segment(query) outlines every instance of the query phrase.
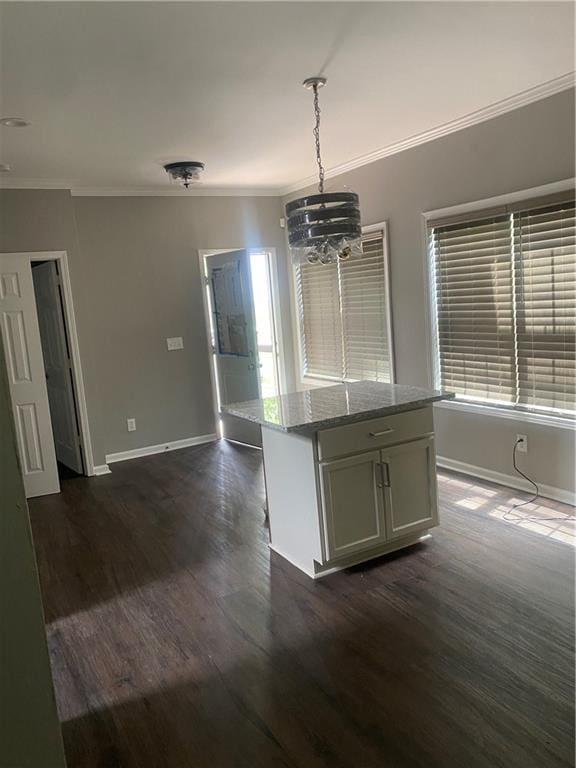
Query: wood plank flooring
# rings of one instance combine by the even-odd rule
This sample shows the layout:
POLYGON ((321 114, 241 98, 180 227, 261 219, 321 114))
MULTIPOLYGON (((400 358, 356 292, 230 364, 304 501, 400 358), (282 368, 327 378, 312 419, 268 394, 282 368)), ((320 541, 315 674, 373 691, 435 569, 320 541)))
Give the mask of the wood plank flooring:
MULTIPOLYGON (((569 522, 506 522, 501 519, 510 502, 523 494, 451 473, 440 474, 441 526, 425 544, 314 582, 270 552, 262 508, 264 493, 260 452, 230 444, 215 443, 114 465, 110 476, 64 480, 61 495, 32 500, 30 505, 59 711, 70 768, 559 768, 573 765, 573 656, 574 549, 568 544, 575 525, 569 522)), ((523 515, 546 517, 571 513, 573 508, 545 501, 522 510, 523 515)))

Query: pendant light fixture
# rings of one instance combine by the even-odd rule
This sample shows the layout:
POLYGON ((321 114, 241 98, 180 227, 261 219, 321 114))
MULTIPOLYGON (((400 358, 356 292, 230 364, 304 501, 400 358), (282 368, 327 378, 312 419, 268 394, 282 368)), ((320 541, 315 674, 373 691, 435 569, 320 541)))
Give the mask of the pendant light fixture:
POLYGON ((321 161, 320 143, 320 112, 318 96, 318 89, 326 85, 326 77, 310 77, 303 82, 304 87, 313 91, 315 122, 314 134, 319 175, 318 193, 304 196, 286 204, 286 212, 289 243, 294 263, 314 263, 327 264, 362 255, 360 214, 358 194, 350 192, 325 192, 325 171, 321 161))

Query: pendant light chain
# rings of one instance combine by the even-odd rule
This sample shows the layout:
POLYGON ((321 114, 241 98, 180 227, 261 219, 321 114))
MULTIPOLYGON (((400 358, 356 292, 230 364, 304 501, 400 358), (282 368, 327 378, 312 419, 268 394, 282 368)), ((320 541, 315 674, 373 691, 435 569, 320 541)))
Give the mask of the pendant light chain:
POLYGON ((320 138, 320 118, 321 114, 319 105, 318 90, 318 84, 313 85, 314 100, 315 126, 313 131, 315 139, 316 151, 316 156, 319 173, 319 182, 318 187, 320 195, 324 193, 324 183, 325 171, 321 161, 320 138))

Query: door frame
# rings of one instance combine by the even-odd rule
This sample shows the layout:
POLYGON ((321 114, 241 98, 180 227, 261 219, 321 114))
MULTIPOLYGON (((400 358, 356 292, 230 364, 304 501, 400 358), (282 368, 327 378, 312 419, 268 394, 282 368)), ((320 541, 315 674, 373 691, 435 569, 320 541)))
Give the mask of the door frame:
POLYGON ((277 251, 275 247, 245 248, 235 247, 211 249, 198 249, 202 297, 203 302, 207 348, 210 360, 210 377, 214 412, 216 420, 216 431, 219 437, 222 438, 219 416, 219 396, 214 357, 212 350, 212 320, 207 291, 207 257, 237 250, 246 250, 249 256, 254 253, 268 253, 270 270, 273 325, 277 355, 277 368, 278 380, 280 395, 287 392, 286 368, 284 354, 284 346, 280 308, 280 293, 279 288, 277 251))
POLYGON ((28 262, 32 269, 32 262, 43 261, 57 261, 61 283, 65 326, 68 334, 71 356, 73 389, 78 415, 81 443, 81 449, 85 472, 87 476, 95 475, 93 454, 83 376, 71 284, 67 251, 37 251, 33 252, 12 252, 0 253, 0 260, 5 256, 14 256, 28 262))

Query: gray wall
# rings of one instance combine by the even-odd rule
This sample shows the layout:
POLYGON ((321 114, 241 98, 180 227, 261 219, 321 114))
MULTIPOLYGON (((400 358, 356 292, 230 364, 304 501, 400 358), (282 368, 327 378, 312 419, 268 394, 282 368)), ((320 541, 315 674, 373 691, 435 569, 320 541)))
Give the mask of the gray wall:
POLYGON ((290 318, 288 279, 284 254, 284 236, 279 224, 281 210, 277 197, 73 197, 66 191, 3 191, 0 200, 2 232, 0 239, 0 251, 68 250, 95 464, 103 464, 107 454, 215 432, 198 254, 198 249, 276 246, 283 268, 280 274, 283 318, 290 318), (165 338, 178 335, 184 338, 184 351, 167 352, 165 338), (137 431, 129 434, 126 429, 126 417, 137 419, 137 431))
POLYGON ((18 463, 8 384, 3 361, 2 341, 0 336, 0 614, 2 618, 0 624, 0 766, 19 768, 64 768, 65 764, 61 734, 54 700, 39 584, 23 485, 18 463))
MULTIPOLYGON (((421 214, 426 211, 479 200, 568 178, 574 176, 574 90, 565 92, 491 120, 378 161, 330 180, 331 189, 343 184, 359 193, 364 224, 388 221, 390 240, 392 307, 397 378, 398 382, 425 385, 430 383, 428 365, 428 335, 426 315, 425 243, 421 214)), ((574 441, 572 432, 495 418, 484 418, 444 410, 437 413, 437 448, 441 456, 512 475, 511 452, 515 434, 521 432, 529 436, 529 455, 522 457, 523 465, 539 482, 566 489, 574 488, 574 441)))
POLYGON ((104 198, 74 198, 84 269, 89 278, 89 290, 83 291, 84 310, 93 320, 82 342, 91 346, 99 367, 92 372, 98 387, 101 405, 100 423, 94 426, 94 444, 107 453, 215 432, 198 249, 270 246, 283 250, 283 234, 279 224, 279 207, 277 198, 153 197, 127 198, 104 198), (184 336, 184 351, 167 352, 165 340, 169 336, 184 336), (136 418, 138 429, 134 434, 126 431, 125 421, 128 416, 136 418))
MULTIPOLYGON (((103 363, 93 356, 92 346, 88 342, 93 324, 93 317, 86 310, 86 298, 90 293, 90 276, 85 268, 79 244, 73 201, 68 190, 0 190, 0 252, 67 251, 68 255, 82 366, 84 375, 90 425, 94 431, 101 422, 101 400, 98 388, 98 378, 95 374, 103 363)), ((95 446, 94 459, 96 464, 104 463, 104 453, 95 446)))

